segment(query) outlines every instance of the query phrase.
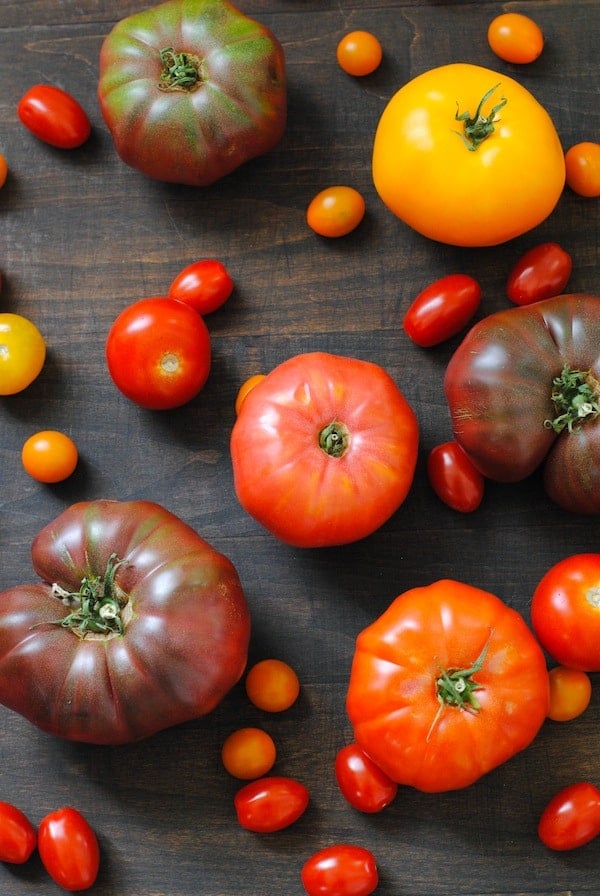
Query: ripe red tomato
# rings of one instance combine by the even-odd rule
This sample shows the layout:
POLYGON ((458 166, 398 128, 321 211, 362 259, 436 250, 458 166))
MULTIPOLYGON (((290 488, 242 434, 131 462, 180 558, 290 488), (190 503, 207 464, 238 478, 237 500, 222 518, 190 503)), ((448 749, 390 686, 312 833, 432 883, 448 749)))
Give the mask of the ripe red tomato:
POLYGON ((21 98, 17 107, 17 114, 23 125, 40 140, 57 148, 68 149, 79 147, 90 137, 91 125, 85 110, 69 93, 53 85, 39 84, 30 88, 21 98))
POLYGON ((0 802, 0 861, 15 864, 22 864, 27 861, 35 849, 37 841, 37 834, 35 829, 24 813, 18 808, 8 802, 0 802))
POLYGON ((229 735, 224 742, 221 749, 221 759, 226 770, 234 777, 242 779, 251 779, 258 778, 270 771, 276 760, 276 746, 271 736, 265 731, 259 728, 251 727, 245 727, 236 730, 229 735))
POLYGON ((451 508, 459 512, 468 513, 477 509, 483 499, 485 487, 485 479, 459 444, 455 441, 449 441, 434 447, 430 452, 427 459, 427 470, 428 478, 432 488, 440 499, 451 508))
POLYGON ((291 778, 272 776, 274 777, 261 778, 246 785, 237 792, 234 798, 234 805, 239 823, 242 827, 257 833, 270 833, 288 827, 300 818, 307 808, 309 801, 309 792, 305 785, 291 778))
POLYGON ((205 259, 193 263, 184 268, 175 278, 168 289, 168 297, 185 303, 189 305, 202 315, 208 314, 220 308, 230 296, 234 287, 233 281, 224 265, 220 261, 212 259, 205 259))
POLYGON ((211 345, 209 332, 201 316, 190 306, 166 297, 154 297, 141 300, 124 309, 114 322, 109 332, 106 345, 106 356, 109 372, 116 386, 126 397, 145 408, 155 410, 173 409, 187 403, 202 389, 209 375, 211 360, 211 345))
POLYGON ((67 479, 75 471, 78 461, 78 450, 72 439, 62 432, 51 430, 45 430, 34 434, 25 441, 22 448, 21 457, 24 468, 31 477, 42 483, 56 483, 67 479))
POLYGON ((377 888, 379 880, 376 860, 370 851, 360 846, 348 844, 337 844, 325 848, 314 854, 306 861, 301 870, 301 880, 306 893, 310 896, 369 896, 377 888))
POLYGON ((336 57, 339 65, 346 73, 355 76, 363 76, 373 73, 381 63, 383 54, 381 45, 377 37, 368 31, 356 30, 345 35, 338 44, 336 51, 336 57))
POLYGON ((507 285, 507 296, 516 305, 526 305, 562 294, 571 274, 572 268, 572 257, 556 243, 548 242, 529 249, 516 263, 509 274, 507 285))
POLYGON ((432 347, 454 336, 467 325, 479 307, 482 293, 480 285, 472 277, 462 274, 450 274, 429 285, 415 298, 405 315, 403 325, 405 331, 411 340, 421 347, 432 347))
POLYGON ((589 198, 600 197, 600 144, 589 141, 583 141, 570 147, 565 155, 566 175, 566 184, 578 195, 589 198))
POLYGON ((563 666, 556 666, 549 670, 550 700, 548 715, 549 719, 560 722, 569 721, 581 715, 589 705, 592 693, 592 687, 590 678, 586 672, 563 666))
POLYGON ((536 636, 545 650, 560 664, 587 672, 600 672, 600 553, 569 555, 549 569, 542 578, 535 589, 531 605, 531 620, 536 636))
POLYGON ((376 813, 381 811, 395 799, 398 789, 398 785, 382 771, 356 743, 351 743, 340 749, 336 756, 334 767, 335 774, 338 785, 342 794, 349 804, 360 811, 367 813, 376 813))
POLYGON ((297 675, 293 668, 286 663, 276 658, 267 658, 256 663, 249 671, 246 677, 245 686, 248 697, 255 706, 267 712, 281 712, 291 707, 298 697, 300 690, 300 683, 297 675))
POLYGON ((364 216, 366 207, 364 198, 356 189, 344 185, 328 187, 318 193, 312 200, 307 208, 306 219, 309 227, 317 234, 325 237, 334 238, 344 236, 354 230, 361 222, 364 216))
POLYGON ((538 824, 538 834, 543 843, 551 849, 562 851, 574 849, 589 843, 600 834, 600 790, 589 782, 579 782, 568 786, 554 796, 543 811, 538 824))
POLYGON ((98 841, 95 833, 85 818, 75 808, 64 807, 45 816, 40 823, 38 831, 38 849, 42 863, 54 881, 63 888, 70 891, 77 891, 90 888, 95 882, 99 870, 100 854, 98 841))
POLYGON ((494 18, 489 25, 487 35, 489 44, 494 53, 500 58, 508 62, 519 64, 524 64, 533 62, 540 56, 544 45, 544 37, 542 31, 535 21, 525 15, 517 13, 503 13, 494 18))

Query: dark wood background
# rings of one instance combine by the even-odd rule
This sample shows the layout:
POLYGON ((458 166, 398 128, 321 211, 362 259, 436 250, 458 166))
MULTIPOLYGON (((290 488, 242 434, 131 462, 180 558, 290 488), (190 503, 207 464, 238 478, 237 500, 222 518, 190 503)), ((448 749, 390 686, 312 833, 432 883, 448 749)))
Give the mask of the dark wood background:
MULTIPOLYGON (((480 316, 509 305, 503 291, 507 272, 522 251, 547 239, 559 242, 574 258, 570 290, 599 293, 599 204, 566 191, 552 217, 533 232, 497 249, 463 250, 431 243, 393 219, 377 198, 369 175, 373 130, 388 98, 409 78, 435 65, 468 60, 516 76, 539 98, 553 117, 564 145, 600 137, 599 67, 600 14, 598 0, 534 0, 517 3, 368 0, 243 0, 241 8, 270 26, 285 47, 289 80, 289 124, 278 149, 203 191, 151 182, 118 161, 95 98, 100 43, 116 21, 145 7, 132 0, 2 0, 0 12, 0 150, 8 158, 10 176, 0 195, 0 308, 33 318, 47 338, 49 353, 43 373, 28 390, 0 403, 0 589, 32 579, 29 546, 36 531, 73 501, 103 497, 154 499, 182 517, 236 563, 254 614, 250 661, 274 654, 290 662, 300 674, 303 695, 291 711, 273 718, 251 708, 240 684, 211 716, 124 748, 98 748, 54 740, 0 707, 0 798, 16 803, 36 822, 51 809, 68 803, 85 811, 101 840, 103 862, 95 891, 100 896, 299 896, 299 869, 311 852, 336 841, 356 842, 371 848, 379 861, 382 896, 599 895, 600 840, 570 854, 551 854, 537 840, 536 823, 543 806, 558 789, 581 778, 599 783, 600 688, 597 675, 591 707, 572 724, 546 724, 532 747, 466 790, 438 796, 402 789, 394 805, 377 817, 362 816, 345 805, 332 776, 335 751, 351 737, 343 704, 355 636, 403 590, 447 576, 491 590, 527 616, 534 585, 549 566, 570 553, 599 550, 599 522, 561 512, 547 501, 538 476, 519 486, 489 486, 481 509, 466 517, 450 511, 430 491, 423 466, 427 450, 451 435, 441 378, 457 339, 429 352, 415 348, 401 330, 402 314, 422 286, 449 272, 463 271, 477 277, 485 290, 480 316), (242 380, 301 351, 318 349, 370 359, 387 368, 420 417, 420 462, 409 499, 389 523, 364 542, 333 550, 300 551, 283 546, 245 515, 234 496, 228 448, 235 395, 242 380), (209 383, 197 399, 178 411, 151 414, 118 395, 104 367, 104 343, 109 326, 121 308, 141 297, 163 293, 180 268, 203 256, 220 258, 238 284, 232 300, 208 319, 215 357, 209 383), (219 748, 228 732, 244 724, 263 725, 280 747, 275 772, 300 777, 312 791, 311 807, 295 827, 262 839, 238 828, 231 801, 238 784, 220 767, 219 748), (79 151, 59 152, 35 140, 17 121, 16 104, 26 89, 36 82, 51 82, 72 92, 90 113, 94 135, 79 151), (29 434, 43 428, 62 428, 76 440, 82 456, 77 473, 61 486, 44 487, 29 479, 20 465, 20 447, 29 434), (352 184, 364 194, 369 211, 357 232, 340 241, 319 240, 305 225, 305 208, 315 192, 334 183, 352 184), (485 40, 488 22, 504 9, 530 13, 546 32, 546 47, 538 62, 520 69, 495 59, 485 40), (363 26, 382 40, 386 59, 377 73, 363 80, 350 79, 336 66, 335 47, 343 33, 363 26)), ((57 892, 36 858, 23 867, 0 867, 0 891, 14 895, 57 892)))

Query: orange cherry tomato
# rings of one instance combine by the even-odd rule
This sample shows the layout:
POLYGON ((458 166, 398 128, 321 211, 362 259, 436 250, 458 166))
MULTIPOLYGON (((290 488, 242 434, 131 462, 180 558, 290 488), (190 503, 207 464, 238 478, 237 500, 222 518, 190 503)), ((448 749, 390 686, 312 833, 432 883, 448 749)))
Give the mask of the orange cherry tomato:
POLYGON ((587 708, 590 702, 592 691, 590 676, 584 671, 562 666, 556 666, 549 671, 550 699, 548 718, 554 721, 569 721, 581 715, 587 708))
POLYGON ((378 68, 382 61, 383 53, 380 42, 372 33, 362 30, 355 30, 345 35, 340 41, 337 47, 336 53, 338 64, 348 74, 355 76, 364 76, 372 73, 378 68))
POLYGON ((238 415, 244 400, 251 390, 260 382, 265 379, 266 375, 264 374, 255 374, 247 379, 240 388, 237 394, 235 402, 235 409, 236 415, 238 415))
POLYGON ((234 777, 247 780, 258 778, 266 774, 273 767, 276 757, 276 749, 274 741, 268 733, 260 728, 250 727, 244 727, 232 732, 226 739, 222 746, 221 753, 222 762, 226 770, 234 777))
POLYGON ((0 395, 13 395, 28 387, 39 375, 45 362, 46 348, 44 339, 35 324, 20 315, 12 313, 0 313, 0 395))
POLYGON ((269 712, 281 712, 291 707, 298 697, 300 690, 299 678, 293 668, 283 661, 275 658, 269 658, 256 663, 249 671, 246 678, 246 691, 250 700, 256 707, 269 712))
POLYGON ((519 64, 524 64, 533 62, 540 56, 544 45, 544 37, 542 31, 536 22, 529 17, 519 13, 504 13, 493 19, 489 25, 487 35, 489 44, 493 52, 500 58, 508 62, 519 64))
POLYGON ((65 480, 75 471, 78 461, 78 450, 72 439, 64 433, 53 430, 45 430, 34 434, 27 439, 23 445, 21 457, 23 466, 28 474, 37 481, 45 483, 56 483, 65 480))
POLYGON ((588 141, 583 141, 570 147, 565 155, 566 173, 566 184, 576 193, 584 197, 592 198, 600 196, 600 144, 588 141))
POLYGON ((340 185, 327 188, 317 194, 309 204, 306 215, 308 225, 316 233, 325 237, 340 237, 346 235, 355 229, 361 222, 365 213, 365 200, 357 190, 351 187, 340 185))
POLYGON ((3 155, 0 154, 0 189, 5 183, 7 178, 8 172, 8 167, 6 159, 3 155))

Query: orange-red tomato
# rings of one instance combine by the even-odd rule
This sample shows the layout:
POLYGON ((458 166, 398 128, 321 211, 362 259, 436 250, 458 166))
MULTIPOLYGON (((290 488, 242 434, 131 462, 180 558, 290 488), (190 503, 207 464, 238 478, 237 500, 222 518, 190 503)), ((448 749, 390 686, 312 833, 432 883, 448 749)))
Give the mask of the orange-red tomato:
POLYGON ((319 235, 332 238, 344 236, 356 229, 363 219, 366 207, 364 198, 356 189, 344 185, 328 187, 317 194, 312 200, 307 208, 306 219, 310 228, 319 235))
POLYGON ((0 189, 5 183, 7 178, 8 172, 8 167, 6 159, 1 153, 0 155, 0 189))
POLYGON ((588 141, 583 141, 570 147, 565 155, 566 173, 566 183, 576 194, 589 198, 600 197, 600 144, 588 141))
POLYGON ((544 46, 544 37, 541 29, 536 22, 529 17, 519 13, 510 12, 499 15, 490 22, 487 35, 489 44, 494 53, 500 58, 508 62, 519 64, 524 64, 533 62, 540 56, 544 46))
POLYGON ((373 73, 381 64, 383 53, 381 45, 377 37, 368 31, 356 30, 345 35, 338 44, 336 52, 337 61, 341 68, 348 74, 355 76, 363 76, 373 73))
POLYGON ((237 416, 240 413, 241 407, 246 397, 253 388, 267 376, 264 374, 255 374, 248 378, 239 389, 235 401, 235 411, 237 416))
POLYGON ((234 777, 247 780, 258 778, 266 774, 273 767, 276 757, 276 746, 271 736, 265 731, 259 728, 251 727, 244 727, 233 732, 227 737, 222 746, 221 753, 222 762, 226 770, 234 777))
POLYGON ((581 715, 587 708, 590 702, 592 691, 590 676, 584 671, 562 666, 556 666, 549 671, 550 695, 550 704, 547 717, 554 721, 569 721, 581 715))
POLYGON ((23 445, 21 457, 23 466, 28 474, 37 481, 45 483, 58 483, 68 478, 75 471, 78 461, 78 450, 72 439, 64 433, 53 430, 45 430, 34 434, 27 439, 23 445))
POLYGON ((270 712, 281 712, 291 707, 298 697, 300 690, 300 683, 297 675, 293 668, 282 660, 269 658, 258 662, 250 670, 247 675, 245 684, 247 694, 251 702, 260 709, 270 712))

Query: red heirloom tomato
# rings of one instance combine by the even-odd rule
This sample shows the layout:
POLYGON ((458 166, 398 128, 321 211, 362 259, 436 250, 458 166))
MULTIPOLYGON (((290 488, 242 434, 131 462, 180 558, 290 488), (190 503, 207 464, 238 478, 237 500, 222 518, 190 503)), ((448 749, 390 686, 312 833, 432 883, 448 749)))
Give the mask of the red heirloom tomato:
POLYGON ((370 851, 360 846, 349 844, 337 844, 325 848, 316 853, 307 860, 301 870, 301 880, 306 893, 310 896, 370 896, 376 889, 379 881, 376 860, 370 851))
POLYGON ((347 745, 339 750, 336 756, 334 768, 337 782, 342 794, 349 804, 361 811, 367 813, 376 813, 381 811, 395 799, 398 787, 397 783, 386 775, 357 744, 353 743, 347 745))
POLYGON ((57 148, 70 149, 79 147, 90 137, 91 126, 86 112, 70 94, 53 85, 40 84, 32 87, 24 94, 17 106, 17 114, 23 125, 40 140, 57 148))
POLYGON ((434 447, 430 452, 427 459, 427 472, 429 481, 434 491, 443 502, 456 511, 466 513, 476 510, 479 506, 483 498, 485 487, 484 478, 457 442, 449 441, 434 447))
POLYGON ((400 595, 378 619, 358 635, 347 696, 347 709, 357 743, 392 780, 430 793, 466 787, 529 745, 546 719, 549 700, 548 676, 544 655, 521 615, 488 592, 451 580, 443 580, 424 587, 415 588, 400 595))
POLYGON ((44 866, 54 881, 65 890, 72 891, 81 891, 89 888, 94 884, 99 870, 100 858, 99 844, 95 833, 87 821, 75 808, 64 807, 45 816, 40 823, 38 833, 38 846, 40 857, 44 866))
POLYGON ((35 829, 24 813, 18 808, 8 802, 0 802, 0 861, 9 863, 22 864, 28 860, 36 847, 37 839, 37 834, 35 829))
POLYGON ((387 372, 371 362, 319 352, 298 355, 280 364, 246 395, 232 431, 231 446, 235 490, 243 508, 278 538, 297 547, 319 547, 345 544, 366 537, 388 520, 404 501, 413 481, 418 449, 418 424, 414 413, 387 372))
POLYGON ((544 243, 529 250, 520 258, 510 272, 507 283, 507 294, 509 299, 517 305, 524 305, 556 296, 562 293, 569 279, 572 269, 572 257, 556 243, 544 243))
POLYGON ((538 826, 538 835, 546 846, 554 850, 564 851, 580 847, 588 843, 600 834, 600 791, 590 782, 579 782, 568 786, 555 795, 542 812, 538 826))
POLYGON ((193 263, 184 268, 175 278, 169 288, 168 297, 185 303, 191 306, 201 315, 210 313, 221 307, 230 296, 234 288, 234 284, 226 268, 219 260, 205 259, 193 263))
POLYGON ((561 560, 547 571, 536 587, 531 603, 531 617, 533 628, 542 646, 555 660, 563 665, 587 672, 600 672, 600 553, 572 555, 561 560))
POLYGON ((118 315, 109 332, 106 344, 106 358, 109 372, 117 388, 129 399, 147 409, 162 410, 179 407, 194 398, 206 383, 211 367, 211 344, 209 332, 201 316, 189 305, 164 297, 154 297, 140 300, 126 308, 118 315))
POLYGON ((209 185, 247 161, 271 150, 283 136, 286 122, 286 86, 284 54, 281 45, 267 27, 251 19, 226 0, 171 0, 120 20, 105 39, 101 49, 98 94, 101 111, 121 160, 153 179, 197 186, 209 185))
POLYGON ((414 343, 422 347, 431 347, 452 337, 465 327, 475 313, 480 304, 482 292, 480 286, 472 277, 462 274, 452 274, 444 277, 426 287, 416 298, 410 306, 404 318, 404 330, 414 343))
POLYGON ((241 788, 234 797, 234 804, 238 820, 241 826, 256 833, 271 833, 289 826, 298 820, 306 810, 309 802, 309 791, 301 782, 285 777, 273 776, 259 779, 248 784, 241 788))
POLYGON ((211 711, 240 678, 245 668, 250 630, 249 611, 235 567, 183 521, 159 505, 144 501, 124 502, 103 500, 74 504, 39 532, 32 545, 32 565, 43 582, 12 587, 0 594, 0 702, 48 732, 73 740, 101 744, 129 743, 211 711))
POLYGON ((474 325, 447 365, 444 383, 455 437, 484 477, 501 482, 519 482, 543 464, 545 489, 552 500, 565 509, 578 513, 595 514, 600 512, 600 338, 600 298, 581 294, 561 296, 495 313, 474 325))

